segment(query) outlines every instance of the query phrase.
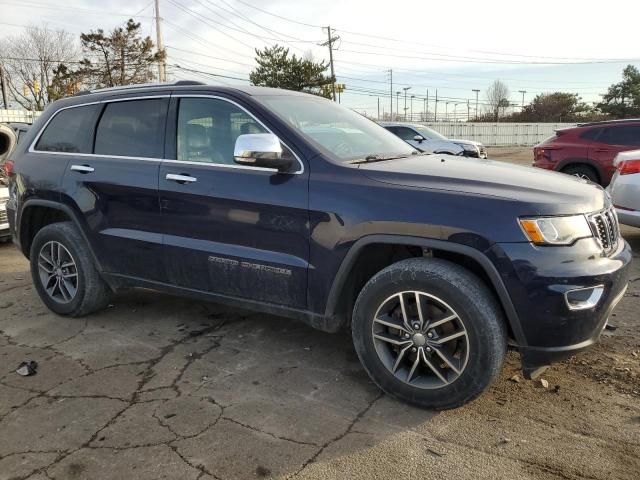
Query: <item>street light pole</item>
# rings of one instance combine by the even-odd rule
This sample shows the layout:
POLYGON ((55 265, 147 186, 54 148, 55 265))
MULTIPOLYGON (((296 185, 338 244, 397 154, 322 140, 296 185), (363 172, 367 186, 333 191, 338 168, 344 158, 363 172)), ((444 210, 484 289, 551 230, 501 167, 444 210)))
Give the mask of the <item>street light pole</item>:
POLYGON ((415 95, 411 95, 410 100, 410 107, 411 105, 410 112, 410 119, 412 122, 414 118, 413 115, 413 100, 415 97, 415 95))
POLYGON ((524 90, 519 90, 519 94, 520 92, 522 95, 522 110, 520 111, 524 111, 525 98, 525 94, 528 93, 524 90))
POLYGON ((449 102, 447 100, 445 103, 445 121, 449 122, 448 111, 448 106, 449 102))
POLYGON ((475 92, 476 99, 475 108, 475 119, 477 122, 478 118, 478 95, 480 91, 479 89, 472 89, 473 92, 475 92))
POLYGON ((404 120, 406 123, 407 111, 407 91, 412 88, 410 86, 408 87, 403 87, 404 93, 404 120))

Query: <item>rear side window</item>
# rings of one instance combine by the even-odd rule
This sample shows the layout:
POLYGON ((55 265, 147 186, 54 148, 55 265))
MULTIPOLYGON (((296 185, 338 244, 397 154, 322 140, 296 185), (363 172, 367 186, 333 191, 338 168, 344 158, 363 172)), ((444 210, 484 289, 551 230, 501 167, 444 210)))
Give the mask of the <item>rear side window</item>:
POLYGON ((580 134, 580 138, 590 140, 595 140, 600 134, 603 129, 601 128, 591 128, 580 134))
POLYGON ((91 153, 93 140, 93 134, 95 122, 101 105, 87 105, 85 106, 75 107, 62 110, 55 114, 42 133, 35 147, 35 150, 53 152, 78 153, 91 153))
POLYGON ((623 126, 610 127, 606 128, 603 134, 598 140, 602 142, 613 145, 640 145, 640 125, 621 125, 623 126))
POLYGON ((138 100, 114 102, 107 104, 98 124, 95 141, 94 153, 104 155, 158 158, 162 158, 164 150, 164 133, 167 105, 166 99, 151 99, 147 100, 138 100))

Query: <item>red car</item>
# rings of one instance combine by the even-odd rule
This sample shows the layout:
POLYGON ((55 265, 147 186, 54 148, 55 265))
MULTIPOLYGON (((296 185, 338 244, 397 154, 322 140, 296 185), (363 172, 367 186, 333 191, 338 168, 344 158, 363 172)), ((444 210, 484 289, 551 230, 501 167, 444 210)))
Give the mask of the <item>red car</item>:
POLYGON ((555 136, 551 137, 534 147, 534 166, 547 169, 554 170, 588 179, 603 186, 608 185, 615 170, 613 160, 617 153, 628 150, 638 149, 640 145, 640 119, 628 119, 580 124, 576 127, 557 130, 555 136))

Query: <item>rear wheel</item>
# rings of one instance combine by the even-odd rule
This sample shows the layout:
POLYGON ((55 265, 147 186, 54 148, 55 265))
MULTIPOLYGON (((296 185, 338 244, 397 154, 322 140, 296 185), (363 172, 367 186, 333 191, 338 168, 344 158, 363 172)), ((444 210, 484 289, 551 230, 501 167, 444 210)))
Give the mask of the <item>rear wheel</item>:
POLYGON ((506 332, 501 310, 492 295, 480 279, 460 266, 443 260, 416 258, 402 261, 388 267, 377 274, 365 285, 356 302, 352 324, 352 334, 356 350, 365 369, 376 384, 388 394, 420 407, 442 409, 457 407, 475 398, 495 379, 501 368, 506 350, 506 332))
POLYGON ((82 316, 106 307, 110 297, 110 289, 96 270, 92 256, 84 240, 74 225, 70 221, 46 225, 37 233, 32 243, 30 253, 30 263, 32 278, 36 289, 41 299, 49 309, 58 314, 73 316, 82 316))
POLYGON ((563 168, 562 172, 566 174, 576 176, 590 181, 594 183, 600 183, 600 179, 598 174, 592 166, 586 165, 573 165, 563 168))

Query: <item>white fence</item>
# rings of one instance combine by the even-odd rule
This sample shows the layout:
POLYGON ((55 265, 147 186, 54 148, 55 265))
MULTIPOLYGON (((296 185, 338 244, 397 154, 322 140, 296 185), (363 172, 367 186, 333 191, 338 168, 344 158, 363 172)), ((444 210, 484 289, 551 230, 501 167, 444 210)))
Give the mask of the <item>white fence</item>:
MULTIPOLYGON (((476 123, 458 122, 420 122, 430 127, 449 138, 455 138, 479 141, 488 146, 532 146, 552 135, 556 129, 573 126, 575 124, 563 123, 488 123, 480 122, 476 123)), ((0 122, 24 122, 31 123, 42 113, 37 111, 13 110, 0 110, 0 122)))
POLYGON ((458 122, 419 122, 437 131, 448 138, 474 140, 490 146, 532 146, 551 136, 556 129, 570 127, 576 125, 568 123, 488 123, 480 122, 476 123, 458 122))
POLYGON ((38 111, 12 110, 0 109, 0 123, 21 122, 32 123, 42 112, 38 111))

